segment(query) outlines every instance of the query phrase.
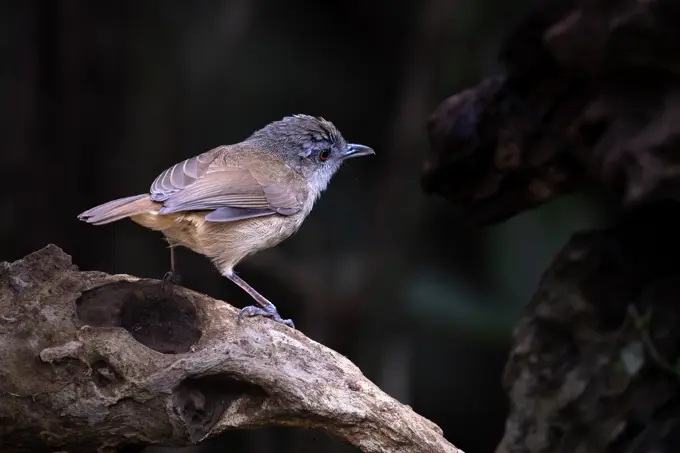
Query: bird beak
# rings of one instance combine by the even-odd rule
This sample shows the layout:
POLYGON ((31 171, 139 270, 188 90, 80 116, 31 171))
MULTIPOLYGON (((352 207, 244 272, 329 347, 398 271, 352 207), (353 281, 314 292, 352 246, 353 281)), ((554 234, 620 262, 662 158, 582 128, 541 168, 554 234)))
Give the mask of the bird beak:
POLYGON ((350 158, 363 156, 375 154, 375 151, 370 147, 359 144, 348 144, 345 152, 342 156, 342 160, 348 159, 350 158))

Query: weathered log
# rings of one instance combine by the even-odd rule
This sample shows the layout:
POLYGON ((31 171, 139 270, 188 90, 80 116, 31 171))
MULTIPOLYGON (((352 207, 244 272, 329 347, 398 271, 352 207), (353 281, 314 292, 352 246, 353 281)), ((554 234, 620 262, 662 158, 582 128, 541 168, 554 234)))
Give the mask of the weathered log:
POLYGON ((33 452, 45 449, 73 452, 110 451, 129 445, 159 444, 180 446, 195 443, 229 429, 279 425, 323 429, 368 452, 461 452, 444 439, 439 427, 382 392, 345 357, 317 343, 297 331, 263 318, 249 318, 237 324, 235 308, 223 302, 175 285, 161 292, 160 282, 121 275, 79 271, 63 251, 52 244, 13 263, 0 262, 0 443, 2 451, 33 452))

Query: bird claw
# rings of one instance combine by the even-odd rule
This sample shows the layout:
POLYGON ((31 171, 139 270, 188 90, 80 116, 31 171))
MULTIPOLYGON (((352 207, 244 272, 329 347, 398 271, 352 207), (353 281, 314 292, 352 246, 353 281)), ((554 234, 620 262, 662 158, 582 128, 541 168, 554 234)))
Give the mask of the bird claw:
POLYGON ((240 310, 237 319, 239 324, 241 322, 244 315, 249 317, 256 316, 262 316, 270 318, 276 322, 281 323, 291 328, 295 329, 294 322, 290 319, 283 319, 279 314, 276 308, 273 304, 271 304, 265 308, 261 308, 256 306, 248 306, 240 310))
POLYGON ((173 283, 171 284, 179 285, 181 282, 181 276, 176 272, 171 270, 165 273, 162 279, 161 286, 161 291, 165 291, 167 288, 168 283, 173 283))

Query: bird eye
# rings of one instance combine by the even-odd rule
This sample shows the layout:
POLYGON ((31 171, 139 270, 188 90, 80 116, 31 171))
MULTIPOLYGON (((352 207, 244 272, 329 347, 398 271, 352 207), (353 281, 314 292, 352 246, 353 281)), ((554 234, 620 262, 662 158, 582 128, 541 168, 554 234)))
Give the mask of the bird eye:
POLYGON ((325 149, 320 152, 319 157, 320 160, 323 161, 327 160, 331 153, 330 149, 325 149))

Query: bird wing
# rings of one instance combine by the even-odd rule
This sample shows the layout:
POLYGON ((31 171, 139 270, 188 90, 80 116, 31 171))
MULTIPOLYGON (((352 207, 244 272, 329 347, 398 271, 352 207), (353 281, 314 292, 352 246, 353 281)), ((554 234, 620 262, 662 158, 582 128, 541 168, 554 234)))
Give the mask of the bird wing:
POLYGON ((243 159, 251 153, 245 150, 221 147, 183 161, 167 169, 156 178, 151 187, 151 200, 163 202, 163 206, 158 212, 162 214, 192 210, 209 210, 216 211, 207 215, 207 220, 218 221, 228 221, 277 213, 285 215, 291 215, 301 211, 307 196, 307 185, 303 177, 277 157, 268 153, 260 153, 257 159, 243 159))

